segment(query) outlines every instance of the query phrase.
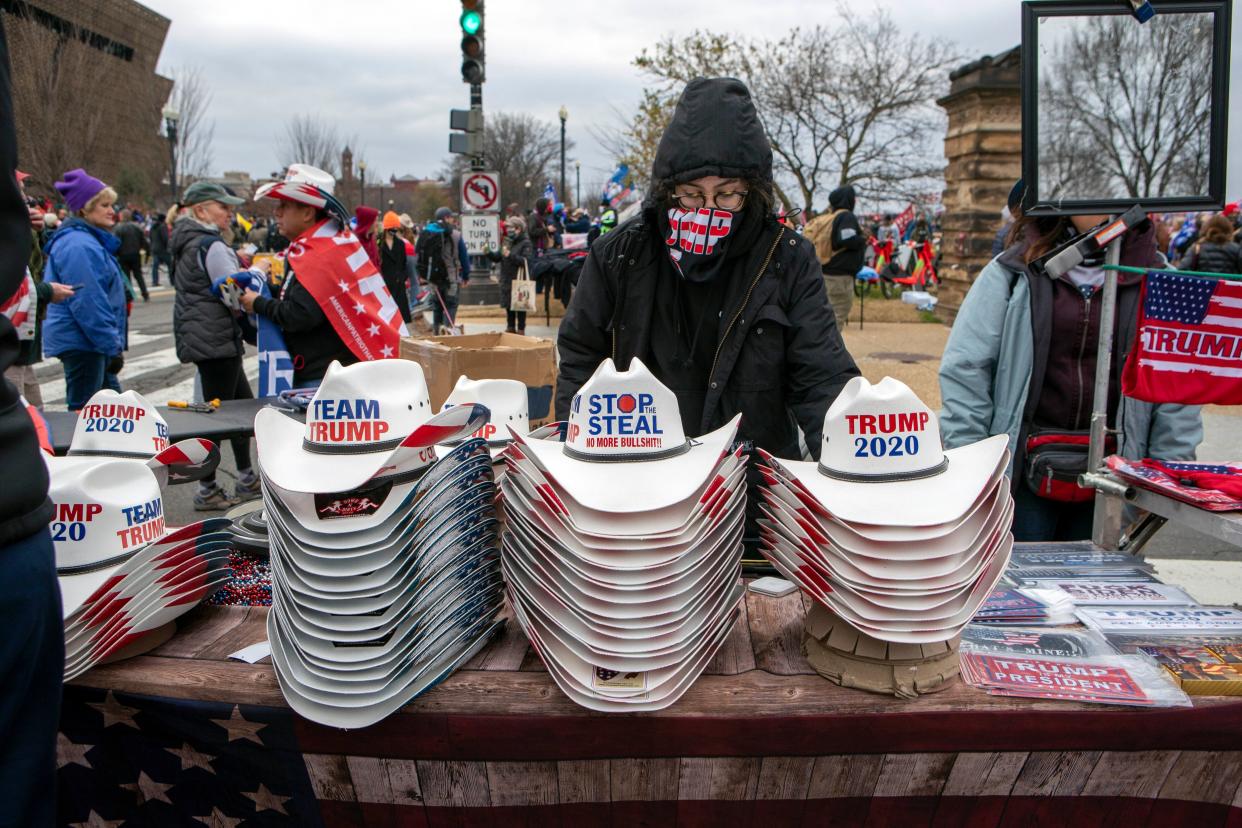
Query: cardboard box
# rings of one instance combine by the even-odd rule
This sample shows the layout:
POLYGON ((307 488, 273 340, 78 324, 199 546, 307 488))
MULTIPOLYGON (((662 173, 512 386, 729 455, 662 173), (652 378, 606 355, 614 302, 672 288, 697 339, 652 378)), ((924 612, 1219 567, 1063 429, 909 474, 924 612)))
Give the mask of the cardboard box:
POLYGON ((530 419, 532 427, 552 421, 556 371, 553 341, 507 333, 484 333, 473 335, 408 338, 401 341, 400 357, 421 363, 427 380, 433 408, 438 411, 461 375, 465 375, 472 379, 515 379, 527 385, 530 407, 530 419))

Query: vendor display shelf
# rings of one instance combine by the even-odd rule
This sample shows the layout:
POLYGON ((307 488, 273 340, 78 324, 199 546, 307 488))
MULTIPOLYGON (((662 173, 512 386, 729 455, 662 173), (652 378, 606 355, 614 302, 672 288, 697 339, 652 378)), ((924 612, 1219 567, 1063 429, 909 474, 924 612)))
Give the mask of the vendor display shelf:
POLYGON ((1163 824, 1236 825, 1242 818, 1242 701, 1197 697, 1192 708, 1144 710, 990 696, 956 681, 943 691, 908 702, 836 686, 815 674, 801 652, 806 599, 798 592, 779 598, 747 593, 741 618, 706 672, 678 704, 653 714, 602 715, 579 708, 559 692, 516 624, 512 624, 466 667, 400 712, 365 731, 339 731, 315 725, 288 712, 270 665, 229 661, 228 655, 265 638, 265 607, 201 607, 182 620, 179 634, 146 655, 95 669, 67 687, 62 731, 61 812, 98 798, 74 752, 92 746, 84 757, 101 768, 112 754, 132 755, 141 739, 154 740, 153 752, 192 750, 215 771, 191 770, 202 798, 219 795, 221 812, 236 819, 256 811, 243 799, 224 770, 246 760, 291 769, 264 784, 290 817, 264 812, 272 825, 510 824, 583 824, 586 819, 610 819, 615 824, 739 824, 776 819, 778 824, 1038 824, 1054 815, 1060 824, 1163 824))
POLYGON ((1102 471, 1089 477, 1095 480, 1103 480, 1105 485, 1097 485, 1097 490, 1107 496, 1121 498, 1125 503, 1183 525, 1221 541, 1242 547, 1242 512, 1214 512, 1176 499, 1155 491, 1137 486, 1110 473, 1102 471))

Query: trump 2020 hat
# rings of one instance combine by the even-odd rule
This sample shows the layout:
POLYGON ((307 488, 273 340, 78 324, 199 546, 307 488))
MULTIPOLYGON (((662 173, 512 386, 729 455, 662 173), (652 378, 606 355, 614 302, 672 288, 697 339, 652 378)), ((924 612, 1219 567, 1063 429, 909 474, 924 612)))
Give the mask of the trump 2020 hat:
POLYGON ((110 389, 104 389, 95 393, 80 411, 68 455, 93 455, 147 459, 169 447, 169 433, 167 424, 156 408, 137 392, 132 390, 119 393, 110 389))
POLYGON ((273 409, 262 409, 255 418, 255 433, 260 465, 265 477, 283 489, 295 492, 340 492, 358 488, 373 477, 398 472, 413 472, 436 462, 435 444, 466 437, 483 426, 489 413, 482 405, 461 405, 433 415, 426 381, 420 364, 408 360, 390 359, 356 363, 345 367, 333 361, 308 408, 305 424, 273 409))
POLYGON ((875 386, 862 377, 854 377, 826 413, 820 462, 777 461, 840 522, 848 523, 920 526, 945 523, 961 517, 975 502, 1002 462, 1008 443, 1007 435, 997 435, 957 449, 943 450, 937 417, 905 384, 888 376, 875 386))
POLYGON ((686 501, 708 480, 733 442, 740 420, 740 415, 721 428, 692 440, 683 431, 676 395, 654 377, 642 361, 634 357, 628 371, 621 371, 607 358, 573 398, 565 441, 525 440, 515 434, 523 452, 584 508, 603 512, 631 513, 655 510, 686 501))

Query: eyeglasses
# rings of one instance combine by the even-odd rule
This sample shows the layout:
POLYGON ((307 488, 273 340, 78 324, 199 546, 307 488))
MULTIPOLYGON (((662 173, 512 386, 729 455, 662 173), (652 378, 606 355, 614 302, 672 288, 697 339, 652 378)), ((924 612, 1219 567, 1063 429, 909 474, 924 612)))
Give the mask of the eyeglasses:
POLYGON ((683 209, 692 210, 703 208, 710 197, 715 208, 728 211, 736 211, 742 207, 748 192, 744 191, 735 191, 731 192, 718 192, 713 195, 699 193, 673 194, 671 199, 683 209))

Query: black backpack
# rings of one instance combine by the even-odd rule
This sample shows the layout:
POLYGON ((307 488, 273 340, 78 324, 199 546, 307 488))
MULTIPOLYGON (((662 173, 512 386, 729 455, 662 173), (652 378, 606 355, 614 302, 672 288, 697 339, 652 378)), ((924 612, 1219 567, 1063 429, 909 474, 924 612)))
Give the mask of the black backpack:
POLYGON ((416 254, 418 258, 418 269, 421 277, 428 282, 442 285, 448 282, 448 274, 444 259, 445 232, 430 232, 424 231, 419 237, 416 247, 416 254))

